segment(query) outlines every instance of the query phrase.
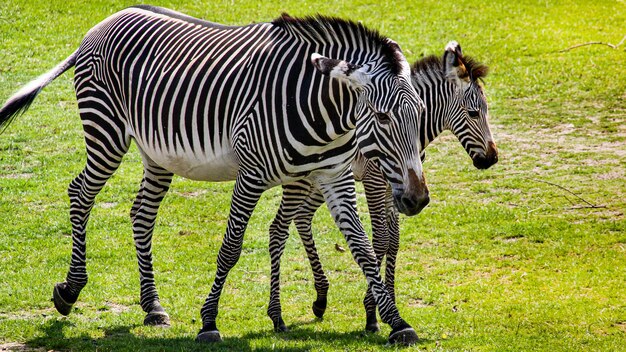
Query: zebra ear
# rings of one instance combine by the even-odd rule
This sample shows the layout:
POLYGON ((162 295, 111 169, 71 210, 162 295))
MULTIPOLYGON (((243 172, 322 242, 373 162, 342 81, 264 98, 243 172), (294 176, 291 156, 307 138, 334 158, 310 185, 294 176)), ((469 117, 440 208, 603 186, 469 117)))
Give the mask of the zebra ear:
POLYGON ((311 54, 311 61, 316 69, 321 73, 331 78, 339 79, 354 85, 357 87, 361 87, 369 83, 370 79, 369 75, 362 66, 353 64, 343 60, 331 59, 315 53, 311 54))
POLYGON ((459 44, 455 41, 450 41, 447 45, 445 49, 444 56, 443 60, 445 65, 445 75, 451 82, 461 86, 463 82, 468 83, 470 80, 469 73, 466 68, 463 62, 463 56, 461 48, 459 44))

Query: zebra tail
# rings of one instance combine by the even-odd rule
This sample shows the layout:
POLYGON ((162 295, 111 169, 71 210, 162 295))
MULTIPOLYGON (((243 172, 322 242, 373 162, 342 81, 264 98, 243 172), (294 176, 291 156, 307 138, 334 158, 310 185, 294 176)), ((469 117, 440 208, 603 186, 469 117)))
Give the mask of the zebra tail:
POLYGON ((62 62, 46 73, 33 80, 21 88, 19 91, 12 95, 0 109, 0 133, 4 132, 4 131, 13 120, 13 119, 26 111, 39 93, 43 88, 66 71, 75 65, 78 52, 77 50, 62 62))

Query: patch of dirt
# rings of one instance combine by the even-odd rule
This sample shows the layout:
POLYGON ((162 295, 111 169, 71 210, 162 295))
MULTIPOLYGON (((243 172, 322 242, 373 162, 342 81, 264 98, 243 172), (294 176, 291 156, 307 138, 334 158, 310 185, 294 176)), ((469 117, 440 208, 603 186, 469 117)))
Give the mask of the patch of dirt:
POLYGON ((0 319, 13 320, 33 319, 34 318, 51 316, 57 314, 55 308, 47 308, 45 309, 39 309, 28 311, 15 312, 7 313, 0 313, 0 319))
POLYGON ((412 308, 423 308, 430 307, 434 306, 434 304, 425 302, 423 299, 419 298, 410 298, 407 303, 407 307, 408 306, 412 308))
POLYGON ((428 248, 435 248, 439 246, 439 242, 435 239, 429 239, 425 240, 417 240, 417 245, 421 248, 427 249, 428 248))
POLYGON ((618 322, 614 324, 615 327, 626 333, 626 321, 621 321, 623 322, 618 322))
POLYGON ((105 306, 107 309, 109 311, 116 314, 120 314, 122 313, 130 310, 130 307, 124 305, 107 302, 106 301, 105 306))
POLYGON ((114 202, 102 202, 100 203, 96 203, 96 206, 103 209, 109 209, 114 207, 117 206, 118 203, 114 202))
MULTIPOLYGON (((606 220, 618 220, 624 217, 624 212, 618 209, 612 209, 612 207, 608 207, 610 208, 603 208, 593 209, 593 212, 598 218, 606 220)), ((574 211, 579 209, 570 209, 574 211)))
POLYGON ((198 190, 200 191, 186 192, 176 192, 178 191, 171 192, 177 195, 181 196, 185 198, 195 198, 205 194, 209 191, 206 190, 198 190))
POLYGON ((506 236, 501 238, 500 241, 504 243, 513 243, 524 239, 526 237, 522 235, 509 235, 511 236, 506 236))
POLYGON ((26 173, 21 173, 17 174, 12 174, 4 175, 0 176, 0 178, 7 179, 30 179, 33 175, 34 174, 26 173))
POLYGON ((13 342, 9 342, 11 343, 0 344, 0 351, 26 352, 56 352, 53 350, 48 350, 44 348, 38 347, 40 348, 31 347, 25 344, 13 342))

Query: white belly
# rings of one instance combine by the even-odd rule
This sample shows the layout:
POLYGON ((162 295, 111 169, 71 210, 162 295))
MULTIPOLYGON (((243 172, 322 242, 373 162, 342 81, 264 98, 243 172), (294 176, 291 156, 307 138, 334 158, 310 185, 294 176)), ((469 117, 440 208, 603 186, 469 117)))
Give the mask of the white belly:
POLYGON ((184 154, 180 155, 169 154, 147 153, 152 160, 165 169, 177 175, 194 180, 207 181, 228 181, 235 180, 239 167, 238 161, 233 151, 229 148, 228 150, 222 150, 219 155, 208 157, 199 157, 195 155, 184 154))

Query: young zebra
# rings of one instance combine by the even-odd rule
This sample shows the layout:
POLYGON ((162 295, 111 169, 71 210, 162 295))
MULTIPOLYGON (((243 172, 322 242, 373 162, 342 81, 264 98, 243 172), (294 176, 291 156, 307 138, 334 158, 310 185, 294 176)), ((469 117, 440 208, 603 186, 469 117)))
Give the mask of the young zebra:
POLYGON ((87 281, 85 230, 94 199, 119 166, 133 139, 143 158, 144 176, 131 213, 141 284, 141 306, 147 314, 144 324, 169 325, 169 317, 159 302, 152 264, 151 243, 157 212, 175 174, 195 180, 214 181, 236 180, 226 230, 217 258, 217 268, 212 288, 201 310, 203 326, 196 339, 207 343, 222 340, 216 325, 219 298, 229 271, 239 259, 246 225, 262 193, 270 187, 303 179, 321 190, 335 220, 374 293, 383 321, 392 326, 389 341, 409 344, 418 340, 415 331, 401 318, 382 281, 374 252, 358 218, 353 176, 349 166, 359 146, 366 156, 379 162, 402 213, 416 215, 429 201, 416 142, 419 121, 424 105, 411 84, 410 67, 397 44, 359 23, 321 16, 294 19, 285 14, 272 22, 233 27, 206 22, 162 8, 139 6, 120 11, 89 30, 78 49, 55 68, 22 88, 0 109, 0 127, 5 127, 20 113, 26 110, 43 87, 75 65, 75 90, 85 135, 87 159, 85 168, 69 185, 73 248, 67 280, 54 286, 54 305, 61 314, 68 315, 87 281))
MULTIPOLYGON (((419 142, 424 148, 444 130, 450 130, 459 140, 473 161, 475 167, 485 169, 496 163, 498 159, 496 146, 493 140, 488 121, 488 105, 482 88, 479 82, 487 73, 487 67, 463 55, 459 44, 451 41, 445 48, 443 57, 430 56, 416 62, 412 69, 412 84, 426 104, 426 117, 422 118, 419 133, 419 142)), ((324 201, 318 189, 305 179, 297 182, 283 186, 283 195, 279 209, 270 229, 270 253, 272 265, 270 299, 268 314, 272 320, 276 331, 288 331, 282 318, 280 300, 280 260, 289 232, 289 224, 294 221, 310 262, 314 277, 317 296, 312 308, 315 315, 321 318, 325 312, 327 301, 328 282, 319 259, 311 231, 311 223, 314 214, 324 201)), ((386 255, 385 284, 393 300, 395 265, 399 244, 398 214, 393 204, 389 187, 377 163, 369 160, 359 153, 352 164, 355 178, 363 182, 373 230, 373 247, 380 266, 386 255)), ((376 304, 369 289, 364 300, 367 317, 366 330, 374 332, 379 330, 376 314, 376 304)), ((422 149, 421 158, 425 155, 422 149)))

